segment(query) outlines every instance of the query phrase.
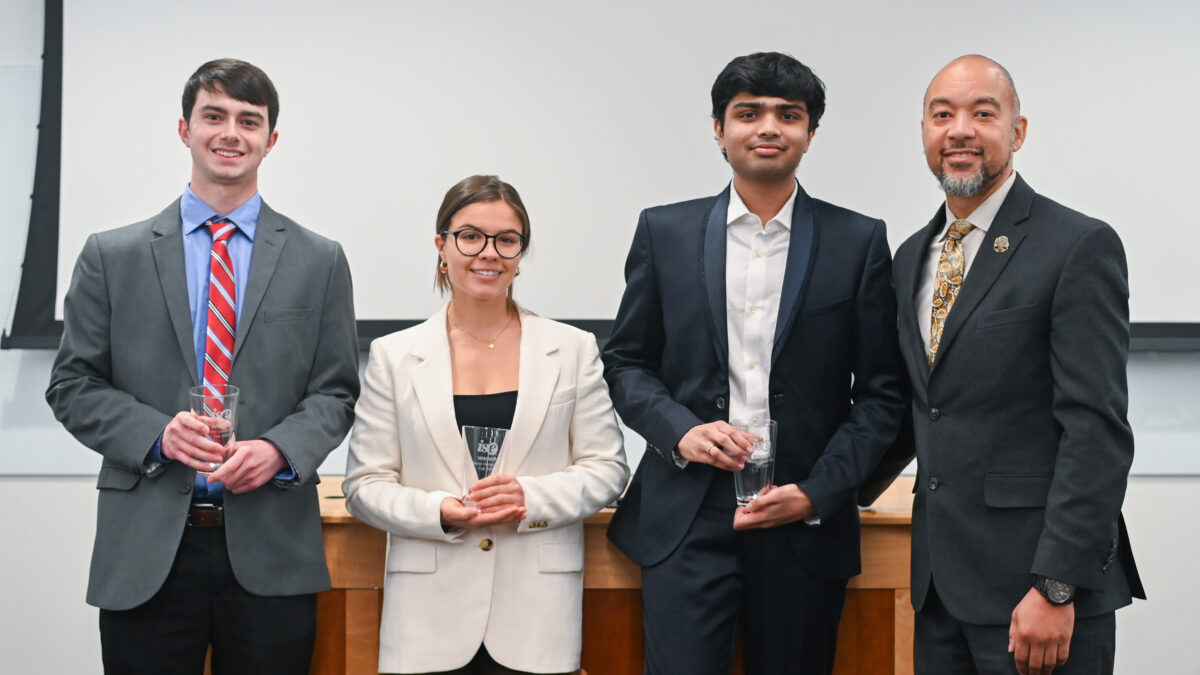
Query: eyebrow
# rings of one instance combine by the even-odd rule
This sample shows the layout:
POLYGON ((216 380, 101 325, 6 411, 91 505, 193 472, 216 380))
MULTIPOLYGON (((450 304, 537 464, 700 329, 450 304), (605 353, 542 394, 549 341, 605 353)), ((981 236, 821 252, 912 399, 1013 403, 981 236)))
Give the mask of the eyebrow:
MULTIPOLYGON (((993 97, 980 97, 974 101, 974 105, 991 105, 997 108, 1002 108, 1000 100, 993 97)), ((942 105, 953 106, 952 102, 949 99, 942 97, 930 99, 929 106, 930 109, 937 105, 942 105)))
MULTIPOLYGON (((782 103, 773 106, 776 110, 787 111, 800 111, 807 112, 805 103, 782 103)), ((733 105, 734 109, 748 109, 761 110, 769 107, 761 102, 753 101, 747 102, 740 102, 733 105)))
MULTIPOLYGON (((210 104, 201 107, 200 112, 206 112, 210 111, 225 115, 229 115, 229 111, 223 107, 210 104)), ((243 118, 249 117, 262 120, 264 117, 261 113, 251 110, 238 112, 238 117, 243 118)))

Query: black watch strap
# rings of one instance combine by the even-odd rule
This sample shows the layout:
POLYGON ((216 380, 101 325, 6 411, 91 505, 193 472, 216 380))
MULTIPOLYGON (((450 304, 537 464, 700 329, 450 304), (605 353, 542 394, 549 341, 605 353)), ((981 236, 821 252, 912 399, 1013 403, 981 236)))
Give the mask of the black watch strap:
POLYGON ((1072 603, 1074 598, 1076 587, 1070 584, 1040 575, 1035 575, 1034 588, 1040 592, 1052 604, 1058 606, 1064 605, 1072 603))

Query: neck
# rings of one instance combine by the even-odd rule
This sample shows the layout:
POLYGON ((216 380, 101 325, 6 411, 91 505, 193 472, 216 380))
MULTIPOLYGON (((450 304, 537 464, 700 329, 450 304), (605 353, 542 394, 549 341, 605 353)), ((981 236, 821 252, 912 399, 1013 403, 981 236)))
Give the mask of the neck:
POLYGON ((448 311, 450 318, 454 325, 483 337, 485 333, 498 331, 510 318, 510 306, 507 297, 501 297, 483 300, 454 292, 448 311))
POLYGON ((969 216, 1007 181, 1013 171, 1010 165, 1002 176, 995 179, 988 189, 977 194, 968 197, 951 195, 946 195, 947 206, 957 219, 961 219, 969 216))
POLYGON ((795 184, 795 176, 789 176, 781 180, 766 182, 746 179, 741 176, 735 175, 733 182, 734 187, 749 211, 759 218, 764 225, 780 212, 792 194, 795 184))
POLYGON ((257 180, 250 180, 234 185, 217 184, 200 180, 194 174, 190 185, 193 193, 216 211, 220 216, 226 216, 252 198, 257 191, 257 180))

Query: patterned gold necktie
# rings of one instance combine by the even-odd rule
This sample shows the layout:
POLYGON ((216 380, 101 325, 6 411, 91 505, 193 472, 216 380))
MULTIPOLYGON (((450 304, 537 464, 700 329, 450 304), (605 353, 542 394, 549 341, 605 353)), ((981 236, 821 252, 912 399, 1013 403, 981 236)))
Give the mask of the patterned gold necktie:
POLYGON ((976 227, 964 219, 958 219, 950 226, 944 246, 938 261, 935 287, 933 296, 928 359, 931 368, 936 357, 945 321, 956 299, 961 287, 965 270, 965 261, 960 240, 976 227))

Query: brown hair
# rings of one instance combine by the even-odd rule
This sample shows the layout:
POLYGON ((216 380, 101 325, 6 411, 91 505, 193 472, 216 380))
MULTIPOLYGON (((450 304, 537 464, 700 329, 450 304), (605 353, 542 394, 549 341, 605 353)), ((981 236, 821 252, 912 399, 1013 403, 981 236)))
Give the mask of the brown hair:
POLYGON ((267 107, 268 113, 269 131, 274 131, 279 113, 279 102, 277 93, 269 77, 259 68, 247 62, 235 59, 218 59, 203 64, 191 76, 186 84, 182 99, 183 118, 189 122, 199 90, 203 89, 211 92, 222 91, 233 99, 267 107))
MULTIPOLYGON (((509 205, 515 212, 522 225, 522 233, 526 241, 526 252, 531 238, 530 222, 527 212, 518 192, 509 184, 494 175, 474 175, 460 181, 448 190, 439 209, 436 222, 436 234, 444 237, 450 226, 450 221, 456 213, 470 204, 482 202, 502 201, 509 205)), ((450 290, 450 285, 440 268, 441 260, 439 256, 435 270, 434 286, 443 294, 450 290)), ((511 284, 508 290, 508 299, 512 299, 513 289, 511 284)))

